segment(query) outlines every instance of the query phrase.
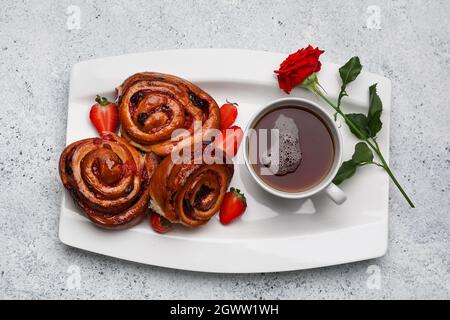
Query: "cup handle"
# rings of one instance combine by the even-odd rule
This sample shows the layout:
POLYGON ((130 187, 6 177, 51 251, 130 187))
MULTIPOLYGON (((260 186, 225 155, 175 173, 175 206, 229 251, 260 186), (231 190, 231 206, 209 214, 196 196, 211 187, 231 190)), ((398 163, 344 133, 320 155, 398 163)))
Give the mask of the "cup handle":
POLYGON ((325 190, 326 193, 330 199, 334 201, 337 205, 340 205, 346 201, 347 197, 345 193, 338 187, 335 184, 331 183, 325 190))

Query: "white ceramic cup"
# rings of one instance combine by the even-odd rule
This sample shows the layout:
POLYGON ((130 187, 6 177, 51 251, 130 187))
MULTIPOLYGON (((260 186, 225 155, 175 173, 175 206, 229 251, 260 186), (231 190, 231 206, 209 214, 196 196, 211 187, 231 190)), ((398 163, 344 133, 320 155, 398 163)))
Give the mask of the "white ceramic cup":
MULTIPOLYGON (((263 108, 252 117, 249 122, 245 131, 244 138, 244 157, 246 166, 254 180, 265 190, 272 194, 283 198, 292 199, 301 199, 310 197, 321 192, 325 192, 336 204, 342 204, 347 198, 344 192, 332 182, 340 167, 342 160, 342 136, 333 118, 321 107, 317 104, 309 100, 301 98, 284 98, 273 101, 263 108), (298 106, 311 111, 317 115, 325 122, 331 133, 334 142, 335 154, 332 166, 327 175, 319 183, 307 190, 296 192, 288 192, 279 190, 269 185, 260 178, 256 173, 249 159, 249 139, 250 132, 261 118, 272 110, 285 106, 293 107, 298 106)), ((299 128, 300 133, 301 138, 301 128, 299 128)))

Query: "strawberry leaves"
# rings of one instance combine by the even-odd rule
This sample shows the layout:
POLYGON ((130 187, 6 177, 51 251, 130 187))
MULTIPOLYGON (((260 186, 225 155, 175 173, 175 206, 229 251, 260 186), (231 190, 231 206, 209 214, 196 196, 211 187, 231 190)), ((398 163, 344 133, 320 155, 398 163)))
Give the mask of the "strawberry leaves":
POLYGON ((96 95, 96 97, 95 101, 101 106, 106 106, 111 103, 106 97, 101 97, 100 95, 96 95))

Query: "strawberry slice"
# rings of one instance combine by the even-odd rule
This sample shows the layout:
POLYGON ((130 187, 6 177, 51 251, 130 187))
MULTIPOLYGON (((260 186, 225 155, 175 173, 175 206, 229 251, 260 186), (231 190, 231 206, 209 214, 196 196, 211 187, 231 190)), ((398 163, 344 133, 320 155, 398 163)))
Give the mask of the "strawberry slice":
POLYGON ((240 192, 240 190, 232 187, 225 195, 222 203, 220 209, 219 217, 222 224, 226 225, 230 223, 240 216, 245 212, 247 206, 246 199, 243 193, 240 192))
POLYGON ((156 213, 152 212, 150 215, 150 224, 152 228, 155 232, 163 234, 163 233, 167 233, 168 231, 172 230, 172 223, 160 215, 156 213))
POLYGON ((107 100, 107 98, 97 95, 95 101, 97 102, 91 107, 90 114, 90 119, 93 124, 100 135, 105 131, 114 132, 116 131, 118 125, 119 119, 118 109, 117 105, 107 100))

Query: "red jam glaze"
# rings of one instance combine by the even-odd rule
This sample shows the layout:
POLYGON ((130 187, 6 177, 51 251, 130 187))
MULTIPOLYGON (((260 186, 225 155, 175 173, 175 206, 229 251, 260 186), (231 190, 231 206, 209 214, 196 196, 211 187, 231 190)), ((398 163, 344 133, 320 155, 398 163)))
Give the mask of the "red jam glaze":
POLYGON ((127 161, 121 165, 122 169, 122 178, 126 178, 136 173, 137 169, 135 164, 129 160, 127 161))

